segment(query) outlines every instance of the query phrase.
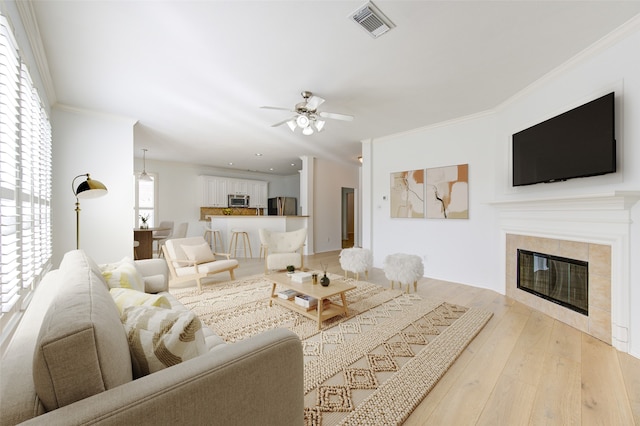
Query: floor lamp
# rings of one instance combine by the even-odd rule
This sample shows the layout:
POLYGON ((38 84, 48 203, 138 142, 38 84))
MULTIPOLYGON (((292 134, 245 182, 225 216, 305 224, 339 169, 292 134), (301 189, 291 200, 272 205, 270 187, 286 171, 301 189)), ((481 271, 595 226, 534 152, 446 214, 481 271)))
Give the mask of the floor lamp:
POLYGON ((91 179, 89 173, 76 176, 72 181, 72 190, 76 198, 75 208, 76 216, 76 248, 79 249, 80 233, 79 219, 80 217, 80 207, 79 198, 96 198, 107 194, 107 187, 99 181, 91 179), (83 177, 87 179, 83 181, 76 187, 75 183, 77 179, 83 177))

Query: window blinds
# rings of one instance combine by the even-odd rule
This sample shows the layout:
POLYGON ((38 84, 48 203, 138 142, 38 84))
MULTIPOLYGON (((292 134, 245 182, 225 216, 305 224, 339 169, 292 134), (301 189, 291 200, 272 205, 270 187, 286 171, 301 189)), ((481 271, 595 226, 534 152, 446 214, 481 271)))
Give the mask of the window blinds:
POLYGON ((0 15, 0 252, 0 323, 2 327, 1 337, 3 344, 15 325, 26 302, 40 279, 49 268, 52 252, 51 229, 51 173, 52 143, 50 123, 25 65, 21 62, 17 45, 5 17, 0 15))

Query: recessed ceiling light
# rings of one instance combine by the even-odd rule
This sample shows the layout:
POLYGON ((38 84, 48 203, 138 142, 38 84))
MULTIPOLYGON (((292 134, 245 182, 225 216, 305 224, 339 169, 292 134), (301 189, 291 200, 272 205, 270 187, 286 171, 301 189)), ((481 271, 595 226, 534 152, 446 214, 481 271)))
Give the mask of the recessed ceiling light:
POLYGON ((259 157, 263 155, 264 154, 258 153, 257 153, 254 155, 259 157))
POLYGON ((230 166, 234 164, 233 162, 229 162, 228 165, 230 165, 230 166))
POLYGON ((268 169, 271 171, 272 171, 275 169, 273 168, 268 169))
POLYGON ((291 163, 291 166, 294 167, 295 167, 295 163, 291 163))

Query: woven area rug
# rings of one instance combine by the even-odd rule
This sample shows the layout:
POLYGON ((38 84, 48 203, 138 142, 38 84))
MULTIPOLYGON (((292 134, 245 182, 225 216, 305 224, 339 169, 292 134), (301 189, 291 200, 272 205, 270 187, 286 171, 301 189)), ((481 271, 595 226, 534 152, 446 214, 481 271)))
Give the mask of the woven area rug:
MULTIPOLYGON (((305 359, 304 378, 305 406, 305 425, 395 425, 403 422, 428 393, 491 317, 491 313, 472 308, 454 305, 442 300, 425 300, 418 295, 387 289, 375 284, 347 279, 358 288, 347 293, 350 317, 336 317, 323 323, 323 329, 318 331, 316 322, 279 305, 268 306, 272 283, 265 276, 261 275, 228 283, 204 286, 201 294, 195 288, 170 290, 178 300, 198 315, 202 321, 226 341, 230 343, 276 327, 288 328, 298 334, 302 340, 305 359)), ((336 275, 330 275, 332 281, 345 279, 336 275)))

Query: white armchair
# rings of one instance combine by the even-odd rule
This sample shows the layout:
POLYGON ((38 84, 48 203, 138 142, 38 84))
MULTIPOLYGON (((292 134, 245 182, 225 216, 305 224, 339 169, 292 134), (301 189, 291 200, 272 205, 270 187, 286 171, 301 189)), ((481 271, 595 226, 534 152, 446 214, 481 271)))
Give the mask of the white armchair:
POLYGON ((238 261, 235 259, 230 259, 229 253, 213 253, 209 245, 202 236, 185 238, 169 239, 163 244, 162 249, 169 269, 170 275, 169 284, 195 280, 200 291, 201 291, 201 279, 214 274, 229 271, 231 280, 235 280, 234 269, 238 267, 238 261))
POLYGON ((284 270, 288 265, 292 265, 298 269, 302 269, 304 265, 302 250, 307 237, 307 228, 303 228, 295 231, 281 232, 272 231, 265 229, 259 229, 259 235, 265 258, 265 275, 270 270, 284 270))

